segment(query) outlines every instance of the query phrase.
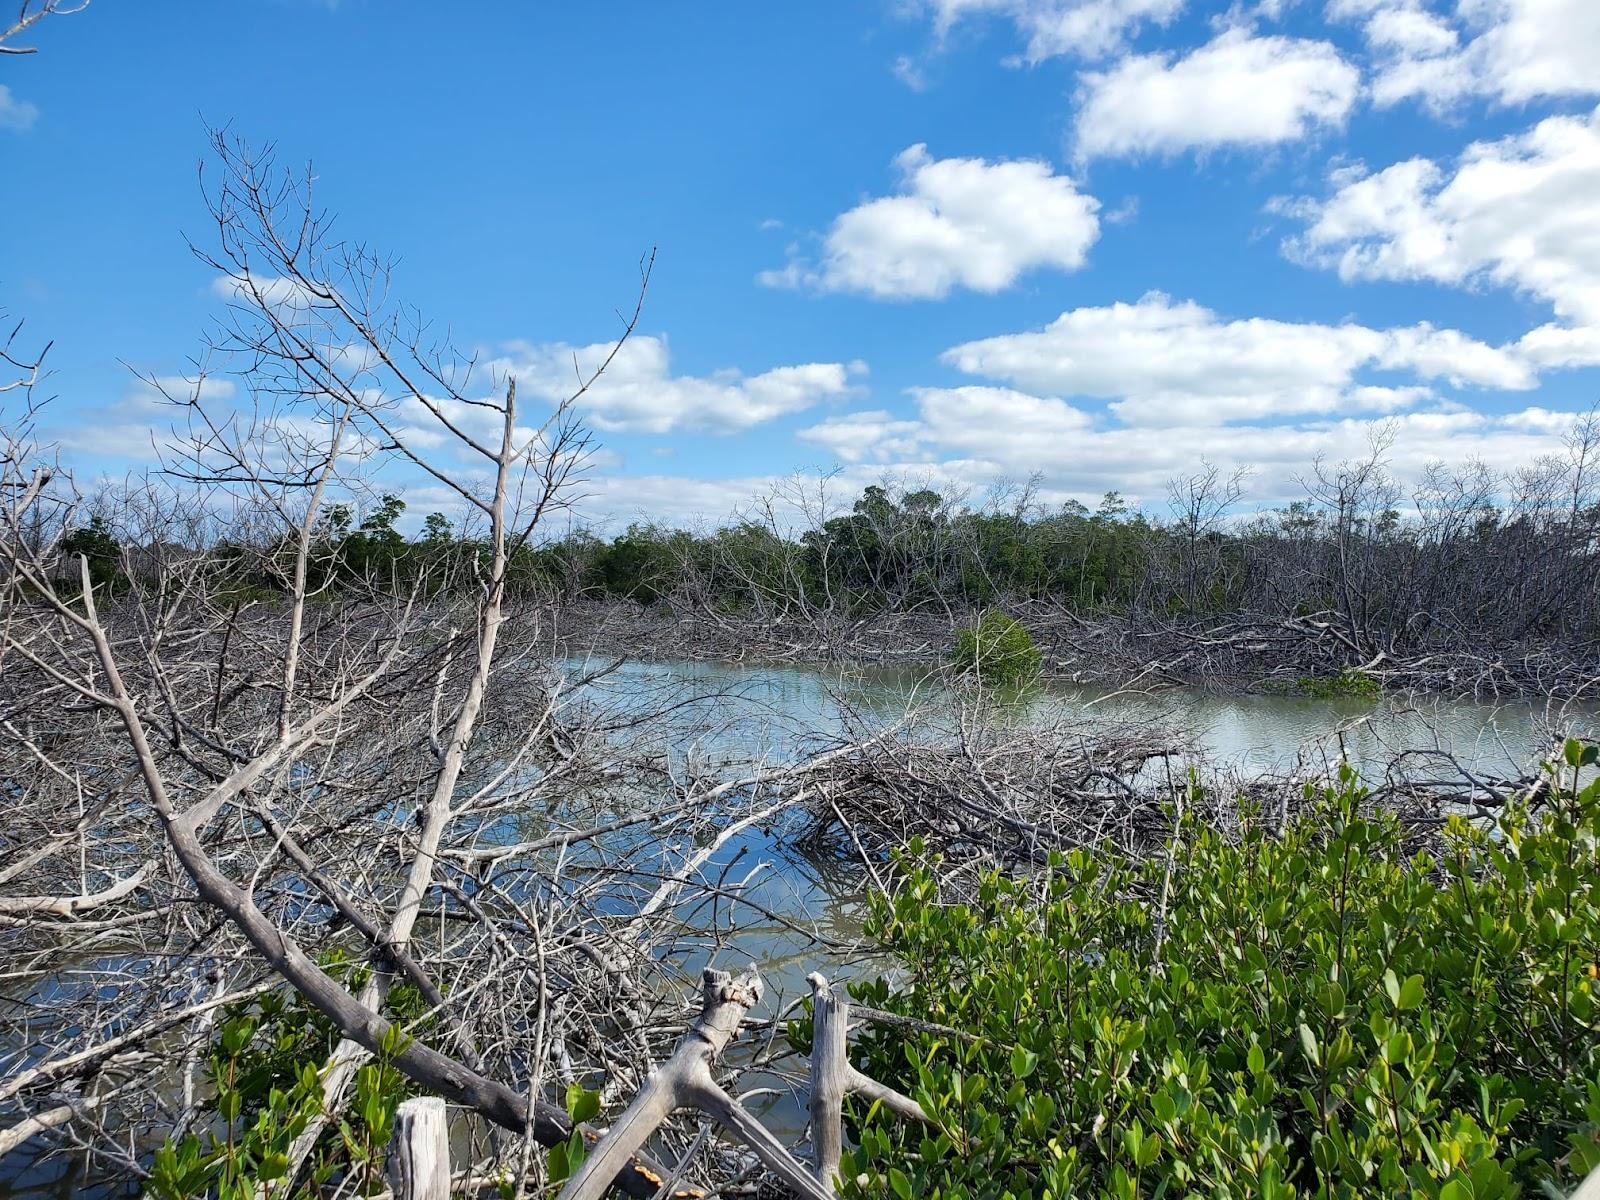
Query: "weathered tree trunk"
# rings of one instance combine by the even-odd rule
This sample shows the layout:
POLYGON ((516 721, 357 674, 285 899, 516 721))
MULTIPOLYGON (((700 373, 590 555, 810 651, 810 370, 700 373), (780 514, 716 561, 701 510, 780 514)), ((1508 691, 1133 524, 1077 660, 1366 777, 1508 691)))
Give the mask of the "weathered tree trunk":
POLYGON ((394 1200, 450 1200, 450 1180, 449 1144, 445 1102, 435 1097, 420 1097, 404 1101, 396 1110, 386 1169, 394 1200))
MULTIPOLYGON (((815 1004, 810 1106, 813 1167, 809 1171, 765 1126, 715 1082, 709 1068, 737 1030, 746 1011, 758 1001, 763 987, 754 966, 738 978, 712 968, 703 972, 703 1012, 665 1063, 655 1070, 610 1131, 600 1140, 560 1194, 559 1200, 601 1200, 609 1182, 677 1107, 692 1106, 712 1117, 748 1148, 792 1193, 808 1200, 833 1200, 842 1152, 842 1105, 845 1095, 860 1093, 903 1119, 928 1122, 927 1114, 915 1101, 853 1069, 847 1059, 849 1004, 835 995, 821 973, 808 976, 815 1004)), ((696 1196, 699 1192, 679 1190, 673 1196, 696 1196)))
POLYGON ((789 1189, 807 1200, 833 1200, 833 1190, 823 1186, 765 1127, 716 1083, 709 1067, 736 1032, 745 1012, 759 1000, 763 986, 754 966, 738 977, 709 967, 703 974, 703 1009, 670 1058, 653 1073, 606 1136, 595 1146, 560 1194, 559 1200, 601 1200, 611 1182, 668 1116, 677 1109, 689 1104, 706 1112, 747 1145, 789 1189))
POLYGON ((836 1186, 842 1150, 842 1106, 848 1083, 847 1039, 849 1006, 847 1001, 835 995, 824 976, 814 972, 808 978, 813 998, 813 1038, 811 1059, 810 1132, 815 1173, 819 1181, 831 1189, 836 1186))

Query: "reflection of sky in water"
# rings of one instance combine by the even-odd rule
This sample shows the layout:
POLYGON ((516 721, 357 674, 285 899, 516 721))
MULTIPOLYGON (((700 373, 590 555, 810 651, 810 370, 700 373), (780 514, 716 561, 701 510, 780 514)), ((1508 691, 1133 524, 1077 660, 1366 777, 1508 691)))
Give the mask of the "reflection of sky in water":
MULTIPOLYGON (((1600 729, 1600 710, 1593 705, 1557 712, 1525 701, 1493 705, 1448 699, 1387 696, 1375 702, 1272 695, 1224 696, 1186 688, 1137 697, 1075 687, 1043 690, 1012 706, 1008 717, 1022 723, 1068 717, 1128 726, 1147 732, 1171 731, 1216 763, 1246 775, 1320 769, 1345 754, 1358 766, 1385 763, 1400 749, 1438 748, 1453 753, 1464 767, 1519 775, 1553 753, 1550 728, 1593 734, 1600 729)), ((572 700, 592 699, 614 714, 645 714, 669 704, 681 706, 667 716, 618 733, 634 748, 654 748, 677 764, 761 757, 779 761, 822 747, 848 727, 865 731, 899 719, 913 702, 937 713, 943 693, 923 673, 901 670, 832 671, 800 666, 654 662, 625 664, 572 700)), ((751 828, 731 839, 703 869, 701 879, 736 885, 751 904, 725 898, 678 911, 700 933, 685 940, 671 963, 690 986, 708 960, 731 970, 755 960, 769 987, 758 1015, 768 1017, 807 992, 804 975, 819 968, 841 982, 877 973, 873 963, 847 948, 859 935, 865 902, 854 863, 812 862, 794 852, 777 826, 751 828), (837 947, 822 950, 787 923, 815 929, 837 947)), ((57 1158, 7 1182, 19 1155, 0 1168, 0 1197, 84 1194, 71 1177, 72 1158, 57 1158)), ((756 1104, 781 1136, 796 1137, 805 1121, 796 1097, 785 1095, 756 1104)), ((694 847, 669 837, 661 868, 674 871, 694 847)), ((536 836, 544 822, 531 812, 522 830, 508 830, 509 837, 536 836)), ((746 1075, 742 1086, 786 1089, 784 1080, 746 1075)), ((601 663, 566 663, 574 673, 601 663)))
MULTIPOLYGON (((1341 748, 1357 766, 1387 760, 1394 751, 1437 747, 1455 754, 1466 767, 1520 774, 1552 751, 1551 727, 1592 734, 1600 727, 1600 706, 1576 704, 1561 712, 1540 702, 1510 701, 1497 704, 1433 697, 1386 696, 1376 701, 1276 695, 1217 695, 1197 689, 1176 689, 1140 696, 1076 687, 1046 689, 1018 703, 1015 717, 1023 722, 1064 717, 1176 731, 1216 763, 1256 773, 1291 769, 1299 758, 1309 764, 1337 760, 1341 748)), ((678 723, 662 728, 686 730, 711 718, 725 726, 717 736, 696 750, 789 755, 842 729, 842 716, 865 728, 899 719, 910 700, 936 710, 941 692, 925 675, 903 670, 864 670, 845 673, 801 666, 653 662, 627 665, 596 686, 611 700, 646 707, 664 697, 706 691, 712 696, 685 708, 678 723)))
MULTIPOLYGON (((1454 754, 1464 767, 1518 775, 1551 753, 1550 727, 1593 733, 1600 724, 1594 705, 1561 714, 1524 701, 1494 705, 1448 699, 1387 696, 1375 702, 1295 696, 1223 696, 1185 688, 1141 697, 1076 688, 1043 690, 1012 706, 1009 717, 1025 724, 1065 718, 1173 733, 1217 764, 1246 776, 1291 771, 1319 771, 1345 755, 1358 766, 1387 763, 1397 750, 1438 748, 1454 754)), ((676 762, 757 755, 779 760, 819 748, 850 726, 864 731, 895 721, 915 702, 936 718, 944 692, 920 673, 902 670, 833 671, 803 666, 652 662, 627 664, 594 686, 608 708, 645 712, 665 701, 684 704, 672 717, 633 736, 657 743, 676 762)), ((706 867, 702 878, 738 881, 759 865, 745 893, 756 905, 845 944, 858 935, 864 904, 854 864, 808 862, 785 844, 779 829, 751 829, 731 840, 706 867)), ((756 960, 770 988, 759 1015, 770 1015, 806 991, 805 974, 819 968, 840 982, 876 973, 872 961, 817 948, 801 934, 749 906, 725 902, 717 905, 717 925, 722 934, 715 964, 731 969, 756 960)), ((766 1100, 767 1118, 785 1136, 797 1135, 805 1121, 797 1098, 766 1100)), ((704 952, 681 954, 678 964, 691 980, 708 958, 704 952)), ((750 1076, 743 1086, 784 1089, 783 1081, 750 1076)), ((708 904, 697 911, 695 921, 709 930, 712 910, 708 904)))

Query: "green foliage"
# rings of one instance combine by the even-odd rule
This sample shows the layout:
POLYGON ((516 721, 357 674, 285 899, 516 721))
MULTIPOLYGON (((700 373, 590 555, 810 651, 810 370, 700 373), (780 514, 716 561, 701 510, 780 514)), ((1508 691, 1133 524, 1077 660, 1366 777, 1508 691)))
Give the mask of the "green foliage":
POLYGON ((1381 694, 1381 685, 1376 678, 1358 668, 1344 668, 1333 676, 1310 676, 1300 678, 1297 682, 1298 689, 1302 694, 1320 699, 1350 698, 1361 699, 1377 699, 1381 694))
POLYGON ((425 517, 422 538, 424 544, 432 546, 449 544, 454 538, 452 523, 442 512, 431 512, 425 517))
POLYGON ((577 1126, 592 1120, 599 1113, 601 1105, 600 1092, 584 1089, 580 1083, 568 1084, 566 1095, 566 1110, 575 1127, 567 1143, 551 1147, 547 1161, 548 1179, 553 1184, 562 1183, 578 1170, 587 1154, 587 1148, 582 1131, 577 1126))
POLYGON ((958 671, 975 675, 983 682, 1000 685, 1027 683, 1038 676, 1043 657, 1025 628, 1016 620, 998 611, 992 610, 984 614, 977 625, 958 631, 953 661, 958 671))
MULTIPOLYGON (((344 1113, 329 1121, 293 1191, 287 1178, 290 1147, 323 1111, 321 1067, 339 1040, 330 1022, 293 993, 268 993, 254 1006, 226 1010, 216 1029, 208 1063, 204 1131, 168 1140, 154 1155, 144 1194, 166 1200, 214 1197, 218 1200, 271 1200, 276 1197, 311 1196, 338 1182, 346 1195, 371 1195, 383 1189, 383 1157, 398 1104, 415 1091, 392 1062, 409 1040, 396 1023, 382 1052, 357 1070, 351 1102, 344 1113)), ((390 1017, 398 1023, 421 1013, 426 1006, 413 988, 402 985, 391 990, 390 1017)))
MULTIPOLYGON (((1235 839, 1193 818, 1179 824, 1163 935, 1159 915, 1169 858, 1074 852, 1026 882, 990 875, 971 904, 942 906, 934 872, 911 856, 908 883, 893 902, 876 901, 870 928, 900 959, 901 973, 859 989, 861 1001, 973 1033, 973 1042, 878 1025, 856 1047, 863 1069, 915 1097, 937 1122, 933 1129, 900 1122, 858 1103, 851 1110, 855 1143, 843 1166, 849 1196, 1064 1200, 1068 1197, 1404 1197, 1410 1200, 1495 1200, 1568 1187, 1600 1159, 1594 954, 1600 942, 1600 782, 1578 785, 1597 748, 1569 743, 1548 805, 1536 814, 1514 804, 1489 831, 1454 817, 1427 853, 1393 815, 1372 812, 1349 770, 1282 833, 1249 818, 1235 839)), ((803 1047, 810 1031, 800 1022, 791 1035, 803 1047)))
POLYGON ((71 573, 68 583, 70 587, 77 588, 80 555, 86 561, 91 582, 96 588, 118 581, 121 567, 121 544, 100 515, 93 515, 87 525, 73 529, 62 538, 59 548, 71 573))

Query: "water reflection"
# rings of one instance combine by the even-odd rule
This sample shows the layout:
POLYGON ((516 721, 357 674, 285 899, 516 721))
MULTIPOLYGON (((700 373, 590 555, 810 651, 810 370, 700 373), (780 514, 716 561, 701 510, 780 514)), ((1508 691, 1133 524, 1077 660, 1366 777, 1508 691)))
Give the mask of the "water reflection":
MULTIPOLYGON (((1212 763, 1245 777, 1291 772, 1319 772, 1342 756, 1370 770, 1403 749, 1438 749, 1471 770, 1521 775, 1553 752, 1553 732, 1600 733, 1600 707, 1512 702, 1493 705, 1461 700, 1388 696, 1372 701, 1277 695, 1225 696, 1190 688, 1138 695, 1080 687, 1044 687, 1008 699, 999 710, 1005 720, 1044 723, 1061 719, 1160 731, 1212 763)), ((900 720, 913 706, 926 712, 934 724, 959 712, 961 697, 922 670, 844 670, 775 665, 651 662, 624 664, 582 688, 573 701, 603 707, 631 746, 652 748, 677 767, 723 760, 784 759, 822 747, 847 732, 859 732, 900 720), (664 708, 667 715, 632 725, 628 719, 664 708)), ((762 1010, 772 1014, 806 993, 804 976, 820 968, 841 982, 881 970, 859 943, 865 903, 861 874, 850 861, 809 859, 794 849, 792 827, 751 828, 727 842, 701 872, 701 880, 719 881, 718 895, 682 912, 690 932, 674 953, 672 965, 687 985, 705 964, 736 968, 752 960, 761 967, 770 989, 762 1010)), ((0 1198, 123 1194, 115 1185, 84 1186, 80 1159, 66 1154, 35 1162, 36 1146, 0 1161, 0 1198)), ((746 1078, 745 1087, 771 1086, 777 1094, 764 1101, 769 1122, 784 1137, 799 1133, 805 1116, 783 1079, 746 1078)), ((529 814, 518 836, 535 836, 553 814, 529 814)), ((574 661, 564 665, 577 675, 600 664, 574 661)))
MULTIPOLYGON (((1385 763, 1399 749, 1438 749, 1453 754, 1463 766, 1494 773, 1521 774, 1552 753, 1557 732, 1594 736, 1600 729, 1600 705, 1516 701, 1491 704, 1471 700, 1394 694, 1372 700, 1284 695, 1223 695, 1192 687, 1136 694, 1087 687, 1047 685, 1007 699, 1003 707, 1011 719, 1043 723, 1061 718, 1165 730, 1215 764, 1251 776, 1337 761, 1342 754, 1358 767, 1385 763)), ((854 727, 893 722, 916 704, 936 719, 940 708, 954 703, 952 692, 926 670, 892 669, 833 670, 801 666, 681 662, 629 663, 595 685, 613 702, 626 703, 632 695, 641 708, 663 695, 706 695, 680 709, 677 722, 656 731, 666 751, 683 754, 687 747, 672 744, 672 733, 713 728, 709 741, 696 741, 695 749, 788 756, 854 727)))

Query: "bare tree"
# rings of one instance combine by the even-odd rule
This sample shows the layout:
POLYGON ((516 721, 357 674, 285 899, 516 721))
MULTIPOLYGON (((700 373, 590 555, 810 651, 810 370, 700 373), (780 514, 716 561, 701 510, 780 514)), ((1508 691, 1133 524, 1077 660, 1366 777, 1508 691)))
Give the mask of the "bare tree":
POLYGON ((89 6, 90 0, 28 0, 21 0, 17 16, 8 26, 0 27, 0 54, 23 55, 36 53, 36 47, 9 45, 10 40, 26 31, 48 16, 59 15, 68 15, 82 11, 89 6))
MULTIPOLYGON (((132 1130, 180 1133, 198 1121, 196 1077, 215 1014, 275 988, 292 987, 342 1038, 323 1071, 322 1114, 338 1114, 360 1062, 387 1046, 401 1072, 504 1134, 477 1133, 487 1167, 537 1184, 544 1160, 531 1147, 565 1143, 573 1128, 548 1086, 599 1069, 621 1087, 642 1080, 679 1016, 667 949, 685 935, 679 907, 699 894, 700 854, 667 871, 651 830, 738 829, 775 808, 759 794, 802 765, 716 779, 651 750, 651 713, 598 703, 595 687, 610 667, 574 674, 555 663, 541 609, 510 594, 512 560, 581 487, 590 443, 573 410, 593 376, 579 379, 566 402, 534 414, 519 405, 515 379, 484 378, 415 312, 390 303, 388 264, 363 247, 333 240, 306 178, 278 172, 271 156, 219 135, 213 144, 222 177, 209 192, 218 246, 200 256, 230 287, 231 307, 184 387, 166 386, 176 420, 161 444, 164 472, 102 497, 94 514, 70 485, 9 456, 0 497, 0 770, 9 820, 0 836, 0 929, 17 984, 45 990, 12 1026, 10 1076, 0 1090, 6 1148, 51 1128, 79 1141, 114 1171, 143 1172, 132 1130), (409 574, 340 554, 334 512, 379 472, 409 473, 451 490, 466 516, 462 551, 409 574), (402 1040, 389 999, 402 982, 423 996, 428 1015, 402 1040), (331 965, 337 952, 371 967, 357 980, 331 965), (221 371, 244 386, 241 400, 207 384, 221 371), (86 529, 114 550, 84 550, 86 529)), ((654 1195, 662 1169, 635 1153, 616 1179, 629 1194, 654 1195)), ((292 1149, 291 1172, 317 1145, 315 1123, 292 1149)))

